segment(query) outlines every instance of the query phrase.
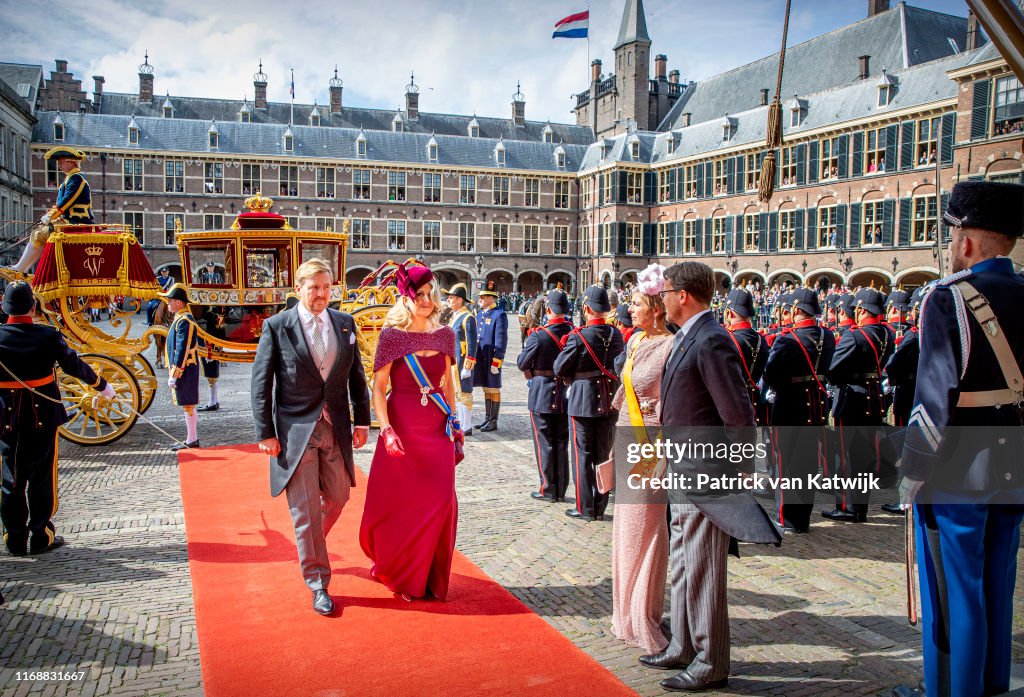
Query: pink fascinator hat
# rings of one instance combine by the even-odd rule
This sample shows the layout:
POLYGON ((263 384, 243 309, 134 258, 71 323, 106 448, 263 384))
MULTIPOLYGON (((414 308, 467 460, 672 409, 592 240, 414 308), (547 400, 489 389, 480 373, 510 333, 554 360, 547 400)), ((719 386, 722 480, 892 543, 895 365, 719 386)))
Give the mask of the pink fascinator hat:
POLYGON ((407 268, 404 264, 399 264, 395 274, 395 282, 399 293, 411 299, 415 299, 417 291, 424 285, 433 281, 434 278, 432 272, 428 267, 420 265, 412 265, 407 268))
POLYGON ((657 295, 664 287, 665 279, 664 274, 666 267, 656 263, 652 263, 638 274, 637 288, 646 295, 657 295))

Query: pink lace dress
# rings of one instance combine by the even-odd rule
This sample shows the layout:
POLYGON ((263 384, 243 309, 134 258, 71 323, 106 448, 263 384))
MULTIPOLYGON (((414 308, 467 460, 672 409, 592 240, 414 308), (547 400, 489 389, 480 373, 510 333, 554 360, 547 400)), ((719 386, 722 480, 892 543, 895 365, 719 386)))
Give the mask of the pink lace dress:
MULTIPOLYGON (((666 519, 666 502, 635 503, 631 502, 615 506, 612 533, 612 568, 613 598, 612 631, 617 638, 651 653, 661 652, 669 643, 661 628, 669 552, 669 537, 666 519)), ((661 375, 672 347, 672 336, 645 337, 641 334, 633 337, 627 347, 627 353, 636 346, 631 374, 632 384, 642 408, 644 423, 657 428, 659 424, 655 409, 660 396, 661 375)), ((632 426, 624 393, 624 385, 620 384, 612 405, 619 410, 617 429, 620 433, 632 426)))

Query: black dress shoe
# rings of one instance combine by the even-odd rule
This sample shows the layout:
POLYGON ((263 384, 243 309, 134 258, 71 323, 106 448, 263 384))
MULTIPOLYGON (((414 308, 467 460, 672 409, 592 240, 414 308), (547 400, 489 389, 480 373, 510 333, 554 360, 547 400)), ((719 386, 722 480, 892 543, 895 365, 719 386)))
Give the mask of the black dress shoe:
POLYGON ((722 688, 728 686, 728 678, 710 681, 701 681, 696 678, 686 670, 683 671, 672 677, 661 681, 660 683, 663 688, 670 691, 693 692, 698 692, 713 689, 722 688))
POLYGON ((30 545, 29 549, 29 553, 33 555, 43 554, 60 547, 65 544, 65 539, 61 536, 55 535, 52 541, 47 546, 40 546, 30 545))
POLYGON ((691 662, 680 658, 667 655, 665 651, 654 654, 643 655, 638 658, 638 662, 645 667, 661 670, 682 670, 687 668, 691 662))
POLYGON ((555 502, 555 498, 535 491, 530 493, 530 497, 535 500, 539 501, 548 502, 555 502))
POLYGON ((568 509, 565 511, 565 515, 573 519, 582 520, 588 522, 594 522, 594 517, 587 514, 581 513, 575 509, 568 509))
POLYGON ((559 496, 555 498, 556 503, 557 502, 565 502, 565 497, 563 496, 559 496))
POLYGON ((210 412, 219 411, 219 403, 214 404, 208 404, 203 406, 197 407, 197 411, 202 412, 210 412))
POLYGON ((892 697, 925 697, 925 693, 921 690, 915 689, 905 685, 898 685, 892 689, 891 693, 892 697))
POLYGON ((321 589, 313 591, 313 608, 316 613, 323 615, 331 615, 334 611, 334 603, 326 590, 321 589))
POLYGON ((822 516, 828 519, 840 522, 860 522, 854 512, 847 510, 834 509, 830 511, 822 511, 822 516))
POLYGON ((796 526, 788 523, 783 526, 785 531, 788 533, 801 534, 807 533, 809 530, 809 526, 796 526))
POLYGON ((192 442, 188 443, 177 443, 170 447, 171 451, 178 451, 184 449, 200 448, 198 440, 192 442))
POLYGON ((881 505, 881 510, 884 512, 895 515, 905 515, 905 511, 899 502, 889 503, 881 505))
POLYGON ((26 556, 28 553, 27 547, 17 546, 7 546, 6 548, 8 553, 12 556, 26 556))

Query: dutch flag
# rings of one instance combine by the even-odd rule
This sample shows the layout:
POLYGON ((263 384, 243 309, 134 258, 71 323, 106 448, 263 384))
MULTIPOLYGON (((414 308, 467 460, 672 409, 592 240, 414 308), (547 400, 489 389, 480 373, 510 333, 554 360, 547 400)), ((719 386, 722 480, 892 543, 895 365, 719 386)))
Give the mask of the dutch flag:
POLYGON ((290 95, 293 100, 295 96, 294 70, 291 70, 291 74, 290 95))
POLYGON ((577 13, 568 16, 556 23, 552 38, 588 38, 589 16, 589 10, 581 12, 577 13))

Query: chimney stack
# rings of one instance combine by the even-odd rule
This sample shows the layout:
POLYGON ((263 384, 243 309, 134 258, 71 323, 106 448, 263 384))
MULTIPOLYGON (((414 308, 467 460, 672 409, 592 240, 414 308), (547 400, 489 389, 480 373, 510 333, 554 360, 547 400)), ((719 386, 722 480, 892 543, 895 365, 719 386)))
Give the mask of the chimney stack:
POLYGON ((267 109, 268 105, 267 98, 267 92, 268 76, 262 72, 262 61, 260 61, 258 71, 254 76, 254 83, 255 95, 254 104, 256 109, 267 109))
POLYGON ((685 112, 681 115, 683 116, 683 121, 682 126, 687 127, 691 125, 691 120, 692 112, 685 112))
POLYGON ((105 79, 103 76, 93 76, 94 82, 94 97, 93 101, 94 107, 98 112, 102 96, 102 92, 105 79))
POLYGON ((868 17, 872 17, 876 15, 889 10, 890 8, 890 4, 889 0, 868 0, 868 17))
POLYGON ((338 76, 338 69, 336 65, 334 73, 334 77, 329 81, 330 103, 330 107, 331 113, 342 113, 342 100, 343 82, 338 76))
POLYGON ((680 76, 680 70, 671 70, 668 75, 668 81, 673 84, 678 84, 680 76))
POLYGON ((152 103, 154 90, 154 68, 148 62, 148 50, 145 54, 144 63, 138 67, 139 84, 139 102, 144 103, 152 103))
POLYGON ((977 17, 970 9, 967 18, 967 29, 965 50, 972 50, 978 47, 979 29, 979 25, 977 17))
POLYGON ((517 127, 521 127, 525 126, 525 97, 521 92, 520 85, 517 81, 517 90, 512 99, 512 117, 513 125, 517 127))
POLYGON ((596 82, 600 80, 602 61, 599 59, 594 59, 591 64, 592 72, 592 82, 596 82))
POLYGON ((864 79, 868 78, 870 74, 870 55, 863 55, 858 57, 859 65, 859 78, 864 79))
POLYGON ((418 97, 419 89, 414 80, 414 73, 410 74, 410 82, 406 87, 405 95, 406 107, 406 117, 413 121, 418 120, 418 97))
POLYGON ((760 91, 761 96, 761 100, 760 105, 763 106, 767 106, 769 97, 769 88, 762 88, 760 91))
POLYGON ((654 60, 655 66, 655 79, 660 80, 666 80, 667 60, 667 56, 663 54, 656 55, 654 60))

